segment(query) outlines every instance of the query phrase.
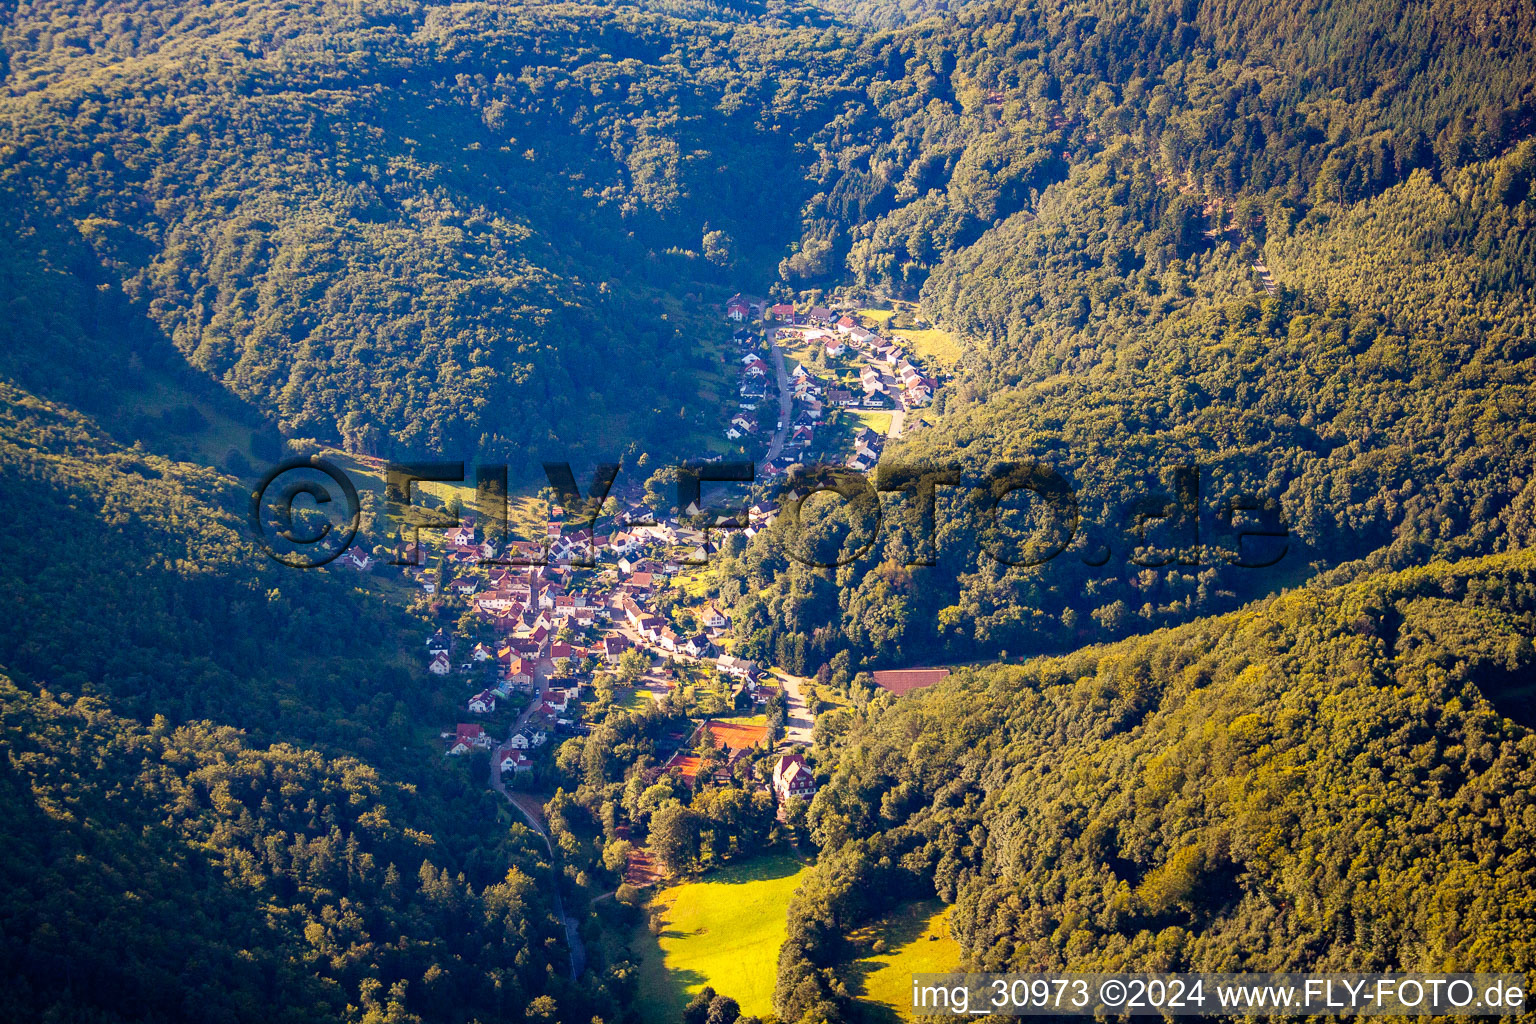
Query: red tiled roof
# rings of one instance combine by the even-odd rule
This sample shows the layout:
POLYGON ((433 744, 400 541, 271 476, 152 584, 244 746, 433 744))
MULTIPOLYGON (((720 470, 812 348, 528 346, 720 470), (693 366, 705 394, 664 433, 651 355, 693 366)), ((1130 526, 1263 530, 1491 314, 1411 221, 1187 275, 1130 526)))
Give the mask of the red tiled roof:
POLYGON ((873 672, 875 684, 899 696, 930 686, 946 677, 950 673, 948 668, 930 668, 926 669, 882 670, 873 672))

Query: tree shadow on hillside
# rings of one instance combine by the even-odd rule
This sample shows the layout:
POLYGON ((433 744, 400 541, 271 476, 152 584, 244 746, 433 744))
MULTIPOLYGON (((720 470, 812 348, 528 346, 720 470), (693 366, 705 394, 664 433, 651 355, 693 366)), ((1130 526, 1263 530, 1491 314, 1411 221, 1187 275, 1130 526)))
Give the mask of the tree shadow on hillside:
POLYGON ((936 899, 903 906, 884 920, 855 931, 847 937, 856 948, 855 958, 847 963, 841 974, 850 994, 857 999, 856 1006, 861 1024, 898 1024, 903 1018, 890 1006, 869 1001, 868 978, 889 966, 873 957, 894 953, 920 941, 929 928, 934 915, 943 911, 944 904, 936 899), (873 947, 878 940, 883 952, 875 952, 873 947))
POLYGON ((660 944, 662 938, 683 938, 687 935, 679 930, 667 928, 653 935, 642 922, 635 930, 624 951, 634 963, 643 981, 640 994, 641 1019, 644 1024, 673 1024, 691 998, 690 989, 695 989, 707 983, 708 979, 696 970, 670 967, 665 963, 665 953, 660 944))
POLYGON ((894 1009, 884 1004, 869 1001, 867 997, 867 978, 885 966, 864 958, 853 962, 849 965, 843 975, 848 991, 857 1000, 853 1005, 856 1012, 855 1024, 900 1024, 902 1019, 894 1009))
POLYGON ((1477 686, 1499 714, 1528 729, 1536 729, 1536 675, 1528 668, 1518 670, 1502 669, 1486 669, 1475 680, 1477 686))
POLYGON ((706 873, 697 880, 702 882, 731 885, 783 879, 801 871, 803 866, 792 854, 778 847, 771 852, 734 863, 730 863, 706 873))
POLYGON ((0 348, 0 374, 43 399, 69 406, 91 417, 101 429, 123 446, 142 443, 147 449, 173 459, 215 466, 240 477, 253 475, 253 464, 274 461, 283 451, 282 440, 271 418, 190 362, 143 307, 124 292, 122 274, 93 249, 93 242, 141 255, 142 241, 129 237, 105 238, 121 228, 93 228, 89 234, 38 209, 13 209, 0 225, 17 242, 0 252, 0 279, 15 298, 10 307, 7 344, 0 348), (27 231, 8 230, 24 223, 27 231))
POLYGON ((1536 646, 1533 642, 1530 621, 1523 608, 1505 609, 1482 602, 1453 601, 1436 595, 1398 602, 1395 616, 1383 616, 1382 633, 1391 638, 1400 664, 1399 674, 1408 681, 1424 678, 1431 664, 1447 674, 1448 678, 1472 683, 1499 714, 1526 728, 1536 728, 1536 646))

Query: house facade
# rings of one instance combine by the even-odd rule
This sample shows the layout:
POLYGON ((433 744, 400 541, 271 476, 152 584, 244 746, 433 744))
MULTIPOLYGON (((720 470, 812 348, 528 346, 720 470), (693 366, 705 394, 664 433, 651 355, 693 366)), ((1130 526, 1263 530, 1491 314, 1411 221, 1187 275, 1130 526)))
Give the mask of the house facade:
POLYGON ((808 801, 814 797, 816 790, 815 781, 803 757, 797 754, 790 754, 780 758, 774 769, 773 785, 776 796, 781 806, 793 797, 808 801))

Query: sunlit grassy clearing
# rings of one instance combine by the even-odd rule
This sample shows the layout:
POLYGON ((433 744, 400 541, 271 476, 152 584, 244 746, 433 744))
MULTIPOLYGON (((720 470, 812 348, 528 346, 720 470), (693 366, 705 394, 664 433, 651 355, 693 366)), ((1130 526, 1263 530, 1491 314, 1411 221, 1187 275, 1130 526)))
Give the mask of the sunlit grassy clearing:
POLYGON ((916 355, 918 363, 931 363, 946 367, 952 367, 962 359, 963 351, 957 339, 950 332, 935 328, 921 329, 898 329, 893 332, 893 338, 904 345, 916 355))
POLYGON ((743 1015, 770 1015, 778 952, 786 936, 786 909, 791 895, 809 869, 787 854, 774 854, 712 872, 705 879, 660 890, 652 902, 664 908, 665 929, 658 939, 641 927, 634 944, 640 959, 640 1003, 646 1024, 674 1024, 687 1000, 706 985, 737 1000, 743 1015))
POLYGON ((887 1016, 891 1013, 902 1019, 915 1019, 911 1013, 911 978, 914 973, 943 973, 959 969, 961 953, 959 944, 951 935, 948 923, 950 908, 935 899, 905 906, 878 922, 854 933, 850 938, 862 948, 868 949, 879 940, 885 952, 872 953, 848 964, 844 972, 850 991, 877 1011, 873 1016, 887 1016))

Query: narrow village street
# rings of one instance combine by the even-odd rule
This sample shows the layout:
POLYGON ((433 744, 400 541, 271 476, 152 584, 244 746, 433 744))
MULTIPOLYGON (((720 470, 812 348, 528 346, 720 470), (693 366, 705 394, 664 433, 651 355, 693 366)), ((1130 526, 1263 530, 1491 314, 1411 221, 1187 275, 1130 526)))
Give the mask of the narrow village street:
POLYGON ((767 333, 767 339, 776 373, 779 396, 778 426, 762 461, 771 463, 776 461, 781 454, 791 428, 792 418, 792 396, 783 351, 777 342, 778 328, 770 328, 767 333))
POLYGON ((795 676, 782 669, 774 669, 772 675, 784 686, 788 702, 784 731, 780 745, 798 744, 811 745, 814 718, 804 699, 802 685, 810 680, 795 676))

